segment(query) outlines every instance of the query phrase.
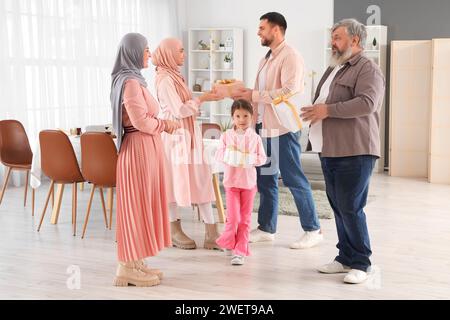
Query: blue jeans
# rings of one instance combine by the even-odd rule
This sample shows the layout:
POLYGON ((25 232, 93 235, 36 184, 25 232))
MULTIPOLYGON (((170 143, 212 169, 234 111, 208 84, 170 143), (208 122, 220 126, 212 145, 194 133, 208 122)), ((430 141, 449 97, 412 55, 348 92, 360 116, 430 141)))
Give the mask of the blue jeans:
MULTIPOLYGON (((273 138, 262 138, 268 161, 265 165, 257 168, 257 185, 260 196, 260 204, 258 212, 258 219, 259 229, 266 232, 272 233, 276 233, 278 210, 278 177, 280 172, 285 186, 288 187, 294 199, 299 215, 301 225, 304 231, 314 231, 320 229, 320 225, 312 195, 311 187, 303 171, 300 160, 301 148, 299 141, 300 135, 300 131, 293 133, 292 132, 273 138)), ((259 135, 261 129, 261 125, 256 125, 256 131, 259 135)))
POLYGON ((366 222, 366 216, 363 210, 366 204, 368 193, 370 177, 376 160, 376 156, 366 155, 361 156, 343 157, 333 158, 321 157, 321 163, 324 175, 326 186, 326 191, 329 202, 334 212, 338 238, 338 242, 337 246, 339 253, 335 260, 342 264, 358 270, 367 271, 371 263, 369 258, 371 254, 370 240, 366 222))

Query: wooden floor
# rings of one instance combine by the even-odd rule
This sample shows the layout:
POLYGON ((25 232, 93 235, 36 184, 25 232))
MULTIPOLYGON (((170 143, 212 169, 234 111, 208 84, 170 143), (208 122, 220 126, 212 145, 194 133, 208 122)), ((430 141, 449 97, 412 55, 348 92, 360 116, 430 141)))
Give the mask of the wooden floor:
MULTIPOLYGON (((0 211, 0 299, 420 299, 450 299, 450 186, 429 184, 425 181, 393 178, 383 175, 374 175, 370 191, 374 198, 367 207, 368 221, 372 245, 374 270, 369 280, 363 285, 347 285, 342 283, 343 275, 322 275, 315 271, 316 266, 334 259, 336 236, 334 220, 321 220, 326 239, 319 247, 305 251, 288 249, 289 243, 300 235, 298 217, 280 216, 277 238, 273 244, 259 244, 251 245, 253 255, 247 259, 244 266, 230 266, 229 259, 223 253, 201 249, 187 251, 171 248, 165 250, 158 256, 147 261, 165 272, 165 278, 160 286, 149 288, 117 288, 112 285, 116 264, 116 248, 113 231, 105 230, 99 196, 95 195, 91 219, 84 241, 80 236, 90 187, 79 193, 78 234, 75 238, 71 234, 71 187, 66 189, 58 225, 51 225, 47 216, 40 233, 35 232, 44 200, 47 184, 39 189, 36 196, 37 217, 32 218, 30 206, 24 209, 22 200, 23 190, 12 187, 7 189, 0 211), (70 276, 66 270, 72 265, 79 266, 81 274, 81 289, 68 289, 67 282, 70 276)), ((183 215, 186 232, 194 237, 198 244, 202 244, 203 227, 191 210, 186 210, 183 215)))

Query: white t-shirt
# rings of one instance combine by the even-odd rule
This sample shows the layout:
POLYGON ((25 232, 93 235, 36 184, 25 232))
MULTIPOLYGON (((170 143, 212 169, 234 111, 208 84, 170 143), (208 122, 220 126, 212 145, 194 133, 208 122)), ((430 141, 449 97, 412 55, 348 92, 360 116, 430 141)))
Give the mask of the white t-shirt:
MULTIPOLYGON (((258 89, 260 92, 265 90, 266 79, 267 71, 267 66, 268 62, 266 62, 266 63, 261 71, 260 71, 258 79, 259 88, 258 89)), ((263 122, 264 113, 265 109, 265 104, 260 102, 259 104, 258 102, 258 114, 257 123, 259 124, 263 122)))
MULTIPOLYGON (((311 143, 313 153, 314 152, 322 152, 323 142, 322 125, 322 121, 318 121, 310 127, 309 135, 309 139, 311 143)), ((327 99, 329 94, 330 86, 335 77, 337 73, 344 65, 340 65, 335 67, 329 75, 327 79, 323 84, 320 91, 319 95, 314 104, 321 104, 325 103, 327 99)))

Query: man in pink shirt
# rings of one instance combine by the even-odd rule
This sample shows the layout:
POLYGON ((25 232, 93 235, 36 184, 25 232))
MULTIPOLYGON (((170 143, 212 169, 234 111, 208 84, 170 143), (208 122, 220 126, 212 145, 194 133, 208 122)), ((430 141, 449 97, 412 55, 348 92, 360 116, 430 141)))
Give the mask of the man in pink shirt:
POLYGON ((319 222, 312 196, 311 187, 302 169, 300 160, 301 148, 299 141, 301 131, 291 132, 280 120, 276 115, 271 103, 276 97, 304 91, 303 84, 304 64, 301 55, 285 42, 286 20, 280 13, 270 12, 261 16, 258 34, 262 45, 271 48, 260 63, 254 89, 244 88, 235 94, 234 99, 244 99, 252 102, 254 113, 253 121, 257 133, 263 138, 263 142, 269 162, 261 167, 257 168, 257 185, 260 196, 260 206, 258 212, 258 228, 252 231, 250 235, 250 242, 273 241, 276 232, 278 209, 278 176, 280 171, 284 185, 289 188, 294 198, 299 214, 301 225, 305 232, 299 240, 292 243, 290 247, 294 249, 303 249, 313 247, 323 240, 319 222))

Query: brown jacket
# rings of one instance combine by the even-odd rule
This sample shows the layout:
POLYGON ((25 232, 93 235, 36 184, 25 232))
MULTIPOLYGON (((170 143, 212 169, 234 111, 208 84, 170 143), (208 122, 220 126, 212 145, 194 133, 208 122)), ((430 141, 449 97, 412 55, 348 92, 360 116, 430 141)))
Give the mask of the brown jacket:
MULTIPOLYGON (((385 91, 385 79, 379 67, 361 52, 347 61, 344 66, 336 75, 331 84, 329 94, 326 101, 330 116, 322 122, 323 141, 321 157, 341 157, 363 155, 372 155, 380 157, 380 134, 379 129, 380 113, 385 91)), ((333 69, 328 67, 318 85, 315 96, 314 101, 318 98, 322 86, 333 69)))

